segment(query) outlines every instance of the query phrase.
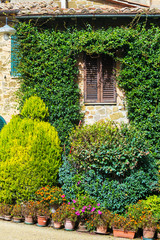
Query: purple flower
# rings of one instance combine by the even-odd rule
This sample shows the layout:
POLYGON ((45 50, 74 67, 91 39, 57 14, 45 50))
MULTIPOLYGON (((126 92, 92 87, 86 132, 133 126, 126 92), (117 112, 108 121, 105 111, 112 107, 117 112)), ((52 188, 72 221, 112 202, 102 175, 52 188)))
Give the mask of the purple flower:
POLYGON ((91 210, 91 212, 94 212, 96 209, 94 206, 91 210))
POLYGON ((82 209, 86 209, 88 207, 84 206, 83 207, 82 209))
POLYGON ((70 202, 68 202, 68 205, 70 205, 70 202))
POLYGON ((74 213, 78 216, 80 215, 79 211, 78 210, 77 212, 74 213))
POLYGON ((85 209, 80 210, 83 212, 85 212, 85 209))
POLYGON ((90 208, 91 208, 91 205, 87 206, 90 208))
POLYGON ((98 203, 97 206, 100 206, 100 203, 98 203))
POLYGON ((72 209, 75 210, 74 206, 72 209))
POLYGON ((102 214, 102 212, 98 210, 98 214, 102 214))
POLYGON ((76 200, 73 199, 73 203, 76 203, 76 200))
POLYGON ((78 181, 77 185, 79 185, 81 182, 82 181, 78 181))

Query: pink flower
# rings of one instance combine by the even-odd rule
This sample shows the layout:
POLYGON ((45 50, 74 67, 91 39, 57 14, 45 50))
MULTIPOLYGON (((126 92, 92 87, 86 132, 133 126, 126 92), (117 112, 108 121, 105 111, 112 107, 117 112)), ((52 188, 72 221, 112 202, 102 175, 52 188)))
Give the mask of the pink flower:
POLYGON ((97 206, 100 206, 100 203, 98 203, 97 206))
POLYGON ((82 181, 78 181, 77 185, 79 185, 81 182, 82 181))
POLYGON ((91 210, 91 212, 94 212, 96 209, 94 206, 91 210))
POLYGON ((85 209, 80 210, 83 212, 85 212, 85 209))
POLYGON ((75 210, 74 206, 72 209, 75 210))
POLYGON ((90 208, 91 208, 91 205, 87 206, 90 208))
POLYGON ((88 207, 84 206, 83 207, 82 209, 86 209, 88 207))
POLYGON ((98 210, 98 214, 102 214, 102 212, 98 210))
POLYGON ((68 205, 70 205, 70 202, 68 202, 68 205))
POLYGON ((65 197, 64 193, 63 195, 61 195, 62 198, 66 198, 65 197))
POLYGON ((73 203, 76 203, 76 200, 73 199, 73 203))
POLYGON ((78 210, 77 212, 74 213, 78 216, 80 215, 79 211, 78 210))

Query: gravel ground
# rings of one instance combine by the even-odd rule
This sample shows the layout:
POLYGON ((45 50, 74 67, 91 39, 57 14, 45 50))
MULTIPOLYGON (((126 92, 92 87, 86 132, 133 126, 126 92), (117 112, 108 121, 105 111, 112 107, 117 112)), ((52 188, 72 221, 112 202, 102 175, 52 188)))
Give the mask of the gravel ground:
POLYGON ((125 240, 122 238, 114 238, 113 236, 107 235, 91 234, 85 233, 81 233, 74 231, 66 231, 62 229, 61 230, 57 230, 50 227, 39 227, 35 225, 27 225, 23 223, 17 223, 9 222, 2 220, 0 220, 0 240, 125 240))

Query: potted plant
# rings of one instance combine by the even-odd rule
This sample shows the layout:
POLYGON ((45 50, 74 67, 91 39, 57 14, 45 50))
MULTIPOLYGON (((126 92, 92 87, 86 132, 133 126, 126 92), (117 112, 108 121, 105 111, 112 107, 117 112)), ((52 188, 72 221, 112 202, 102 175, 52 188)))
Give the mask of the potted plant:
POLYGON ((30 225, 34 224, 34 220, 36 215, 36 205, 34 201, 27 201, 29 202, 25 202, 23 205, 23 214, 25 218, 25 222, 26 224, 30 224, 30 225))
POLYGON ((10 221, 12 217, 11 214, 13 207, 12 205, 8 204, 4 204, 3 206, 3 210, 4 218, 5 220, 10 221))
POLYGON ((47 225, 47 221, 50 215, 50 213, 48 205, 40 202, 37 202, 37 222, 38 220, 37 226, 41 227, 45 227, 47 225))
POLYGON ((4 217, 4 203, 0 203, 0 219, 3 219, 4 217))
POLYGON ((77 198, 72 200, 72 204, 76 212, 75 213, 77 216, 79 221, 78 230, 79 231, 83 232, 87 231, 86 221, 90 219, 90 217, 93 213, 95 210, 99 210, 100 208, 100 204, 98 203, 93 199, 90 196, 86 195, 79 195, 77 198))
POLYGON ((60 229, 64 221, 62 214, 63 212, 63 207, 61 206, 53 213, 52 214, 53 227, 57 229, 60 229))
POLYGON ((113 216, 113 214, 108 210, 97 210, 99 211, 94 211, 92 219, 93 227, 94 225, 97 229, 97 233, 99 233, 103 234, 107 233, 107 231, 109 224, 110 223, 113 216))
POLYGON ((20 204, 15 204, 13 207, 12 212, 11 210, 11 214, 13 217, 13 221, 17 223, 20 223, 22 219, 22 208, 20 204))
POLYGON ((68 231, 74 230, 75 225, 75 221, 76 223, 78 216, 77 218, 76 212, 72 204, 64 204, 59 208, 61 208, 62 218, 62 219, 64 223, 65 230, 70 230, 68 231))
POLYGON ((142 213, 144 214, 140 217, 140 222, 139 226, 143 229, 143 238, 148 238, 153 239, 155 234, 157 224, 157 220, 154 215, 153 215, 151 211, 146 211, 142 213))
POLYGON ((133 239, 138 228, 138 223, 134 218, 127 216, 127 217, 117 214, 115 214, 111 221, 111 225, 113 229, 113 235, 116 237, 121 237, 133 239))
POLYGON ((43 187, 39 189, 36 193, 37 196, 40 202, 43 203, 47 204, 48 203, 50 207, 52 213, 54 213, 59 206, 63 203, 66 202, 65 196, 62 189, 56 186, 51 186, 53 187, 47 186, 45 187, 43 187))
POLYGON ((160 223, 158 223, 156 228, 157 230, 157 238, 160 239, 160 223))

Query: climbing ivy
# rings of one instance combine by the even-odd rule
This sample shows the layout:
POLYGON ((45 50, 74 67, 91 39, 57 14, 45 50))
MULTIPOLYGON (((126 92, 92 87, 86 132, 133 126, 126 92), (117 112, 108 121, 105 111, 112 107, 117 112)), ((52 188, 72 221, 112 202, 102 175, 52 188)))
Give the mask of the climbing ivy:
POLYGON ((57 129, 60 137, 63 142, 67 139, 70 131, 79 121, 82 117, 80 110, 79 99, 80 95, 77 83, 78 70, 77 65, 78 54, 84 52, 88 54, 108 54, 117 60, 121 62, 121 69, 117 81, 119 85, 125 92, 128 111, 128 116, 130 123, 135 125, 145 133, 146 139, 150 144, 150 149, 159 159, 160 119, 160 105, 159 101, 160 85, 160 28, 153 26, 148 27, 138 24, 136 26, 120 27, 94 30, 90 25, 84 29, 77 29, 79 28, 67 29, 62 31, 54 29, 46 29, 30 22, 28 23, 19 23, 17 30, 17 34, 19 43, 19 51, 20 63, 18 69, 23 80, 20 89, 23 94, 21 98, 21 103, 23 104, 24 99, 36 93, 39 96, 43 99, 49 109, 50 121, 57 129))

